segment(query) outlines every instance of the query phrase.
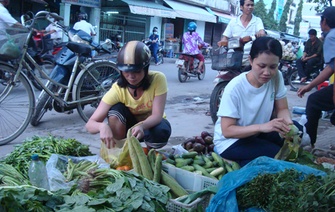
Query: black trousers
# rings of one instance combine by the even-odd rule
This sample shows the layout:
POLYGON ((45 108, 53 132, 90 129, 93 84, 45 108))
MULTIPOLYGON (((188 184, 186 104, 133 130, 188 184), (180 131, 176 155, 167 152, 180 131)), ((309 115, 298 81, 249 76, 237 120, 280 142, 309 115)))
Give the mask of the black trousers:
POLYGON ((300 78, 306 77, 308 78, 310 74, 314 71, 313 66, 314 66, 320 62, 320 58, 312 58, 306 61, 302 61, 300 57, 296 62, 296 64, 298 72, 300 78))
MULTIPOLYGON (((333 100, 333 85, 330 85, 320 90, 313 93, 309 96, 307 101, 306 110, 307 121, 305 125, 307 133, 309 134, 311 141, 312 146, 316 142, 318 126, 322 111, 330 111, 335 109, 335 106, 333 100)), ((331 117, 331 123, 335 125, 335 113, 333 113, 331 117)))

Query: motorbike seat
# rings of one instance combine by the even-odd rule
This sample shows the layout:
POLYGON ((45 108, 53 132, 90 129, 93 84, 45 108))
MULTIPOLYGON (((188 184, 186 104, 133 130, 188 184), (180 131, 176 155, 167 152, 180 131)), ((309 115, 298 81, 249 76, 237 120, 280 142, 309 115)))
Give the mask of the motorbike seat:
POLYGON ((196 58, 197 55, 193 55, 185 53, 181 53, 182 56, 186 56, 194 58, 196 58))
POLYGON ((86 57, 90 57, 91 55, 92 50, 90 46, 91 45, 84 44, 82 43, 68 42, 66 46, 72 51, 86 57))

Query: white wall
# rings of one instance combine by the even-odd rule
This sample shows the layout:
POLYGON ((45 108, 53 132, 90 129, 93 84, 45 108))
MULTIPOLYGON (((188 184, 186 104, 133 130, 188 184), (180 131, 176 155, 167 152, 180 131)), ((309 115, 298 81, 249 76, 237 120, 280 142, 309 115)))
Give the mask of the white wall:
POLYGON ((205 31, 205 22, 203 21, 196 21, 197 27, 196 32, 198 32, 198 33, 202 39, 204 39, 205 31))

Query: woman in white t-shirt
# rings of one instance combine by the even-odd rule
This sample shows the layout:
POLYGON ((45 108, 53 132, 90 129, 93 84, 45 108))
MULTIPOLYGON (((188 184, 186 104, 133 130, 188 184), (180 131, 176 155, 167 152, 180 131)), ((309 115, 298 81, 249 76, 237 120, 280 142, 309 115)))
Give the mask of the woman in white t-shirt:
POLYGON ((254 159, 260 156, 274 157, 283 145, 283 140, 279 135, 287 133, 290 129, 289 125, 293 124, 288 107, 285 88, 282 75, 278 70, 278 65, 282 55, 282 47, 278 40, 270 37, 260 37, 255 40, 251 48, 249 59, 252 68, 249 72, 245 72, 234 78, 227 86, 223 94, 217 115, 218 119, 215 125, 214 139, 215 151, 224 158, 238 162, 242 166, 254 159), (271 119, 274 108, 276 113, 277 118, 271 119))

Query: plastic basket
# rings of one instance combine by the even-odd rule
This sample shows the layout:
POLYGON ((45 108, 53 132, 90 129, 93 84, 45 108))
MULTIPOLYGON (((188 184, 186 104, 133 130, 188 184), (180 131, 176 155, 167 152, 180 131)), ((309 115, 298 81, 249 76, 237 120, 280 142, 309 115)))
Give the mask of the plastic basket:
POLYGON ((220 49, 213 50, 212 53, 211 57, 212 61, 212 66, 210 67, 214 70, 233 69, 240 69, 242 65, 243 53, 242 51, 227 52, 224 48, 218 48, 220 49))
POLYGON ((0 58, 10 60, 19 58, 20 57, 23 47, 27 39, 28 33, 27 29, 21 28, 9 28, 4 31, 0 31, 0 58))
POLYGON ((199 210, 196 209, 201 209, 200 211, 205 211, 205 208, 208 207, 211 195, 212 194, 207 194, 200 198, 198 198, 189 204, 185 204, 183 203, 178 201, 179 198, 183 198, 181 197, 180 197, 176 199, 170 199, 166 207, 167 211, 170 212, 184 212, 199 211, 199 210))

